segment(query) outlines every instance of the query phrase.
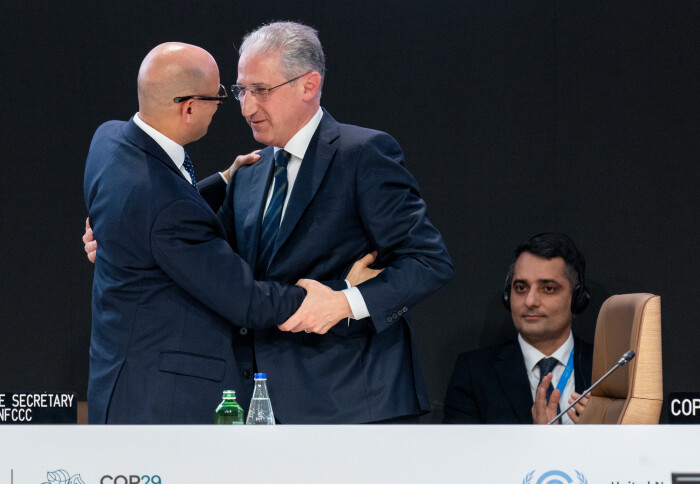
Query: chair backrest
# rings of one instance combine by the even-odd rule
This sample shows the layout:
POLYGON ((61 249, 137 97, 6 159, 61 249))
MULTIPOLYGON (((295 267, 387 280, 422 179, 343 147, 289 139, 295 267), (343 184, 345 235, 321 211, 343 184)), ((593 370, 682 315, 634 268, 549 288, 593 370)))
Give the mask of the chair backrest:
POLYGON ((612 296, 605 301, 599 312, 595 334, 592 375, 592 381, 595 382, 617 363, 623 353, 630 349, 635 351, 636 357, 628 364, 618 369, 593 390, 581 420, 585 424, 658 424, 663 398, 662 373, 660 297, 652 294, 625 294, 612 296))

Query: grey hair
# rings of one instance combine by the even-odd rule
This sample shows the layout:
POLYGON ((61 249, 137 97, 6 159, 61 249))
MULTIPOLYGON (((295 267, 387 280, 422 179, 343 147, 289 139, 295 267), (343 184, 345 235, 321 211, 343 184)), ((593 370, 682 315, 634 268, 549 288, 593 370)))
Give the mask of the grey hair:
POLYGON ((262 26, 245 36, 239 50, 239 55, 248 52, 258 54, 273 52, 279 52, 281 56, 281 74, 288 79, 302 75, 309 71, 317 71, 321 77, 321 82, 318 93, 319 98, 325 75, 325 56, 316 30, 308 26, 294 22, 273 22, 262 26))

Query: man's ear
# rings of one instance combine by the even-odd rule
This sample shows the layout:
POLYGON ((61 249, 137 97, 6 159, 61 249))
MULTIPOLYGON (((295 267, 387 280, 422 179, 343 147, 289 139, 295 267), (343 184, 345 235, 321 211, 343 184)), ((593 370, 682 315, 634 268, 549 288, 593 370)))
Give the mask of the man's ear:
POLYGON ((192 114, 194 101, 193 99, 189 99, 189 100, 182 102, 178 104, 179 108, 179 115, 184 121, 189 121, 188 117, 189 118, 192 114))
POLYGON ((303 86, 304 88, 303 99, 306 101, 310 100, 316 97, 320 88, 321 84, 321 77, 319 73, 315 71, 313 71, 305 77, 303 86))

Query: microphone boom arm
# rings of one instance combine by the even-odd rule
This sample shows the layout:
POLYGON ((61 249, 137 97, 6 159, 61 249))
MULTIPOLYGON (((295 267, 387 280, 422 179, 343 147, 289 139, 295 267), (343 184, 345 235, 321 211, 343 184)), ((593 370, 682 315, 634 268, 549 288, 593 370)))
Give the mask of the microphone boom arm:
POLYGON ((607 372, 573 402, 564 410, 558 414, 555 418, 550 421, 547 425, 551 425, 572 408, 582 399, 586 396, 600 383, 620 367, 626 364, 635 357, 635 353, 632 349, 623 354, 619 361, 607 372))

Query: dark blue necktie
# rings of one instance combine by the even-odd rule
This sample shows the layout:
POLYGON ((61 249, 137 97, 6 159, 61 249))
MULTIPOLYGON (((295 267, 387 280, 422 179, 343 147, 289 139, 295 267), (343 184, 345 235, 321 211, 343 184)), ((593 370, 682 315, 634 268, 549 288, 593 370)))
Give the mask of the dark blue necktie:
MULTIPOLYGON (((555 358, 549 357, 541 359, 538 363, 540 370, 540 374, 539 383, 541 383, 542 379, 548 374, 557 366, 558 362, 555 358)), ((554 387, 551 382, 549 386, 546 393, 546 402, 549 403, 550 398, 553 391, 554 391, 554 387)), ((557 415, 560 411, 560 407, 558 403, 557 408, 557 415)), ((558 421, 561 423, 561 417, 558 421)))
POLYGON ((183 166, 190 176, 191 177, 192 185, 196 190, 197 188, 196 178, 195 176, 193 164, 191 159, 187 153, 185 151, 185 156, 183 166))
POLYGON ((264 215, 262 225, 262 229, 258 251, 258 259, 256 267, 256 273, 261 277, 265 277, 279 229, 282 216, 282 212, 287 192, 288 183, 287 180, 287 166, 289 155, 285 150, 278 150, 275 156, 275 167, 273 192, 267 209, 264 215))

